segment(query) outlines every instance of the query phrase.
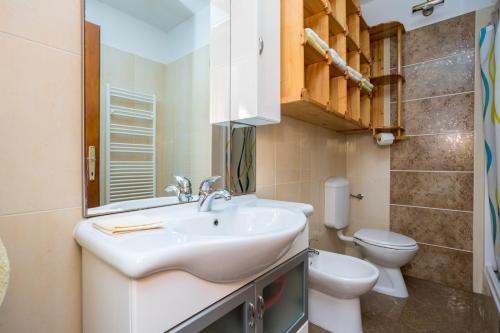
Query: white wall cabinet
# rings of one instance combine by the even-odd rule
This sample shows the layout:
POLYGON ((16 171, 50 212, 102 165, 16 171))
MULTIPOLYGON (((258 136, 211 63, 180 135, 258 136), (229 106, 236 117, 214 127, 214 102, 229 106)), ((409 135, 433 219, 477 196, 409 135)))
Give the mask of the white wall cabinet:
MULTIPOLYGON (((252 125, 266 125, 280 122, 280 0, 230 0, 230 83, 229 87, 230 103, 230 110, 219 107, 221 103, 212 103, 211 114, 211 121, 215 124, 222 124, 232 121, 252 125)), ((220 43, 214 38, 218 36, 212 29, 212 41, 211 48, 220 43)), ((216 78, 217 73, 214 66, 211 70, 214 76, 214 82, 228 78, 216 78)), ((223 83, 219 82, 215 89, 219 92, 223 83)), ((212 93, 212 97, 222 101, 222 97, 212 93)), ((221 63, 216 59, 211 59, 212 63, 221 63)))

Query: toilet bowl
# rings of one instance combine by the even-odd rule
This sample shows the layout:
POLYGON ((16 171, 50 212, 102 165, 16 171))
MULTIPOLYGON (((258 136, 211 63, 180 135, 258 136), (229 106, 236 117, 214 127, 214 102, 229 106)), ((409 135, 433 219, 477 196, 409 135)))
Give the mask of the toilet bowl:
POLYGON ((373 288, 379 276, 378 268, 368 262, 357 258, 325 251, 319 251, 319 255, 312 255, 309 260, 309 307, 308 311, 309 321, 315 325, 331 332, 340 333, 362 333, 362 323, 359 297, 373 288))
POLYGON ((415 240, 400 234, 388 231, 375 229, 360 229, 354 235, 354 243, 359 246, 362 254, 365 259, 376 266, 380 272, 380 276, 374 288, 374 291, 395 297, 404 298, 408 297, 408 292, 400 268, 411 261, 415 256, 418 250, 418 246, 415 240))
POLYGON ((361 229, 355 232, 353 237, 344 236, 343 231, 349 224, 350 184, 347 179, 339 177, 328 179, 325 184, 325 218, 324 223, 326 227, 337 229, 337 233, 340 239, 344 241, 353 243, 359 246, 364 259, 373 264, 380 270, 380 276, 374 288, 375 291, 392 296, 402 298, 408 297, 408 293, 400 268, 411 261, 415 256, 418 250, 418 246, 415 240, 409 237, 396 233, 384 230, 374 229, 361 229))

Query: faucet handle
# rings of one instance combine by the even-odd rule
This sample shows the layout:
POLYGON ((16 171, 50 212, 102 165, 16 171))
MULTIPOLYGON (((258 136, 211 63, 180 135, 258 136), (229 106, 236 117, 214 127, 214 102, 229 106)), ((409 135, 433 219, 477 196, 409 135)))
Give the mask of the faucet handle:
POLYGON ((206 195, 213 191, 212 185, 222 177, 217 175, 216 176, 212 176, 202 181, 199 188, 199 192, 200 196, 202 195, 206 195))
POLYGON ((192 194, 192 190, 191 181, 187 177, 175 175, 174 177, 176 180, 180 188, 182 193, 189 195, 192 194))
POLYGON ((177 197, 179 197, 181 193, 181 189, 180 189, 179 185, 175 184, 173 184, 166 186, 164 189, 164 191, 168 193, 170 192, 174 192, 177 197))

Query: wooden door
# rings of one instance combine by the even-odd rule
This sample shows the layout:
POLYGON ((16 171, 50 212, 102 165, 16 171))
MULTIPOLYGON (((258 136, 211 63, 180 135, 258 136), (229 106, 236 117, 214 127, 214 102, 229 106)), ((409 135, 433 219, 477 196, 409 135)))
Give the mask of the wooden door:
POLYGON ((84 122, 85 164, 86 208, 92 208, 100 205, 99 180, 100 182, 99 168, 100 154, 99 150, 100 116, 100 27, 85 20, 84 31, 84 122), (95 156, 95 160, 93 161, 90 151, 94 146, 95 156), (94 161, 94 168, 90 167, 94 161))

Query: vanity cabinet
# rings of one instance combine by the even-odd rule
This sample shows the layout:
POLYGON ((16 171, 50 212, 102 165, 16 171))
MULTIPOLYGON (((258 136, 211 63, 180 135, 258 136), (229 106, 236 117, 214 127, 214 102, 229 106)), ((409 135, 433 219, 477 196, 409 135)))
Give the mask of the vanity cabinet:
POLYGON ((195 332, 210 333, 214 332, 221 333, 274 333, 297 332, 307 321, 307 286, 308 262, 307 253, 304 251, 261 277, 206 309, 168 332, 183 333, 190 333, 195 332))

